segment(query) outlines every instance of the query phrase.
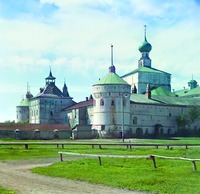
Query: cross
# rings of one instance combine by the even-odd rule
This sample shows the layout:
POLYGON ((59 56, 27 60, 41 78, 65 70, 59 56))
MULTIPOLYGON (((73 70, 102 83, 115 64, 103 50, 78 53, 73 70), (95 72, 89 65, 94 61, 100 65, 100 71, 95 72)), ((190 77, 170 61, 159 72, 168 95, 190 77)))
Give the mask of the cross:
POLYGON ((146 31, 147 25, 144 25, 144 26, 145 38, 146 36, 146 31))

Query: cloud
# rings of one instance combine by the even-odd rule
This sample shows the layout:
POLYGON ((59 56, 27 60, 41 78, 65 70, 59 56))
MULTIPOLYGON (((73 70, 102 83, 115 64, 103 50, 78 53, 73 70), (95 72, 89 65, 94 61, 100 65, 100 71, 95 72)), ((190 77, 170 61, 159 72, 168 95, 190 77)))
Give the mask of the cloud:
POLYGON ((10 19, 14 19, 18 18, 23 20, 27 20, 29 18, 33 19, 47 17, 51 16, 54 12, 58 10, 58 8, 55 4, 45 3, 40 4, 40 0, 16 0, 18 1, 12 0, 0 0, 0 14, 1 18, 10 19))

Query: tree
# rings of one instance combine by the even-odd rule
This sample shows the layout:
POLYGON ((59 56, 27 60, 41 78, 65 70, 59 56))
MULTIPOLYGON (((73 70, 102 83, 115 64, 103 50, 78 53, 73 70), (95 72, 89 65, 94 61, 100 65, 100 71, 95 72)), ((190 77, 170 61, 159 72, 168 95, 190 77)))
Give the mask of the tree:
POLYGON ((180 115, 176 118, 177 127, 178 126, 181 128, 185 129, 186 126, 190 124, 190 122, 189 118, 185 115, 182 114, 180 115))
POLYGON ((200 108, 196 106, 197 107, 192 107, 189 111, 188 115, 190 120, 190 124, 194 123, 196 119, 200 118, 200 108))
POLYGON ((3 122, 5 123, 15 123, 15 120, 7 120, 5 121, 3 122))

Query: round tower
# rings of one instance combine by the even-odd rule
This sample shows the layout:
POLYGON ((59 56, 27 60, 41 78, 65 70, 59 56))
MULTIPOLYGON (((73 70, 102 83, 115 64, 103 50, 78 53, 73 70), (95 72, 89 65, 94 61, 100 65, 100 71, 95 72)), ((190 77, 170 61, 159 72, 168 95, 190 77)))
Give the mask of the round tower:
POLYGON ((23 99, 22 100, 18 106, 16 107, 17 119, 16 118, 17 122, 28 122, 29 120, 29 101, 32 97, 33 99, 33 96, 30 91, 28 83, 27 84, 27 90, 26 97, 27 98, 23 99))
POLYGON ((100 135, 105 136, 122 137, 123 139, 126 132, 130 130, 130 97, 131 87, 129 84, 116 74, 115 70, 115 66, 113 64, 113 47, 111 44, 111 65, 109 68, 109 73, 101 79, 95 84, 92 86, 94 102, 93 107, 94 118, 93 116, 93 129, 97 129, 100 135))

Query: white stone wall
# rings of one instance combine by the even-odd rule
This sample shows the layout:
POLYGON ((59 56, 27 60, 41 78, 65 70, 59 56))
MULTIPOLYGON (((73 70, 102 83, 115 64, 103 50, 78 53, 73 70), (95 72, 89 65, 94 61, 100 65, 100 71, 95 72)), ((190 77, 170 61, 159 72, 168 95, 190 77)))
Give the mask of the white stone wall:
POLYGON ((146 88, 148 83, 150 83, 150 87, 157 86, 161 86, 168 90, 169 91, 171 91, 171 78, 170 74, 164 73, 145 72, 138 72, 133 74, 132 74, 125 77, 123 79, 133 87, 135 85, 137 89, 138 94, 141 94, 146 92, 146 88))
POLYGON ((46 98, 37 98, 33 99, 30 101, 29 110, 29 122, 32 123, 41 123, 62 124, 67 123, 67 120, 66 115, 62 110, 70 105, 72 105, 73 102, 71 98, 68 99, 64 98, 50 98, 44 97, 46 98))
POLYGON ((93 120, 93 124, 92 128, 95 129, 107 132, 111 130, 116 130, 121 131, 122 129, 122 124, 123 122, 124 123, 124 130, 129 130, 130 126, 130 86, 128 85, 96 85, 98 86, 93 86, 93 96, 94 100, 93 113, 94 113, 93 120), (123 102, 124 99, 124 106, 122 106, 123 102), (104 101, 104 103, 102 106, 102 101, 104 101), (124 122, 123 121, 123 117, 124 118, 124 122))
POLYGON ((30 120, 29 119, 29 107, 27 106, 18 106, 16 107, 17 117, 17 122, 26 121, 30 120))
POLYGON ((149 134, 151 134, 155 132, 155 124, 159 124, 163 126, 164 133, 167 134, 169 129, 170 129, 170 133, 174 133, 177 130, 176 119, 180 114, 184 114, 187 113, 188 109, 189 108, 177 106, 152 105, 138 104, 131 104, 131 124, 132 132, 135 133, 137 128, 142 128, 144 134, 146 129, 148 129, 149 134), (134 123, 134 118, 136 117, 137 119, 137 123, 134 123))

